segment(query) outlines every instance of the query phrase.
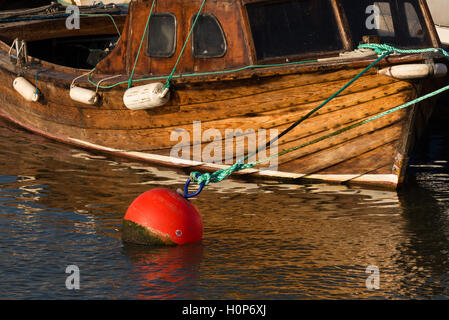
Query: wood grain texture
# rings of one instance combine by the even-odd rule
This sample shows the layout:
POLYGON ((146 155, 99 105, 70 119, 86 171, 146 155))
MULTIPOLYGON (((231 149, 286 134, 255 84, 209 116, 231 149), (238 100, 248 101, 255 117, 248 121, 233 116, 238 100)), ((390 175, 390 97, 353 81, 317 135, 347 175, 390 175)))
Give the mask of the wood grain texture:
MULTIPOLYGON (((242 149, 248 151, 247 142, 235 139, 225 142, 226 130, 266 129, 268 134, 270 129, 281 131, 312 109, 348 81, 347 77, 357 73, 362 69, 354 69, 347 72, 338 71, 321 75, 301 74, 296 73, 284 76, 262 78, 256 81, 249 79, 247 87, 240 84, 245 80, 235 80, 240 85, 235 85, 231 80, 226 82, 206 83, 193 89, 187 85, 176 91, 176 98, 166 108, 166 112, 131 111, 118 104, 113 108, 105 104, 98 106, 79 106, 68 98, 68 84, 57 86, 47 81, 37 82, 45 99, 37 103, 30 103, 23 100, 10 86, 15 75, 3 72, 0 83, 0 89, 4 94, 2 99, 3 111, 20 122, 53 134, 77 139, 121 150, 149 152, 154 154, 169 155, 172 148, 179 141, 169 141, 172 130, 183 129, 193 138, 193 121, 201 121, 202 133, 209 129, 218 129, 223 140, 222 157, 226 160, 224 143, 231 143, 233 150, 242 149), (217 88, 223 88, 223 96, 217 93, 217 88)), ((400 134, 406 122, 408 111, 401 111, 361 127, 283 156, 279 158, 279 171, 306 174, 364 174, 375 171, 384 174, 391 173, 400 134)), ((408 101, 416 95, 415 88, 408 83, 371 73, 363 77, 340 96, 279 141, 278 150, 288 149, 319 137, 408 101)), ((102 93, 103 100, 115 100, 124 92, 122 87, 102 93)), ((200 145, 203 152, 209 141, 190 141, 200 145)), ((237 160, 232 156, 228 163, 237 160)))
MULTIPOLYGON (((249 64, 248 49, 242 25, 238 1, 225 1, 206 2, 203 11, 214 15, 222 26, 226 39, 228 49, 224 57, 208 59, 194 59, 192 54, 191 37, 180 60, 176 74, 197 72, 214 71, 238 67, 249 64)), ((137 62, 135 70, 136 78, 140 75, 149 76, 165 75, 170 73, 180 55, 188 34, 185 30, 191 31, 192 19, 200 8, 202 1, 198 0, 191 0, 187 6, 181 1, 173 0, 157 1, 153 12, 163 13, 165 12, 175 14, 177 18, 177 35, 176 50, 171 58, 152 58, 145 55, 146 41, 137 62)), ((136 59, 142 37, 144 33, 147 19, 151 9, 152 1, 145 2, 131 2, 130 7, 130 13, 125 24, 124 33, 117 47, 108 57, 98 64, 97 69, 98 73, 113 74, 126 70, 126 75, 130 73, 136 59)))

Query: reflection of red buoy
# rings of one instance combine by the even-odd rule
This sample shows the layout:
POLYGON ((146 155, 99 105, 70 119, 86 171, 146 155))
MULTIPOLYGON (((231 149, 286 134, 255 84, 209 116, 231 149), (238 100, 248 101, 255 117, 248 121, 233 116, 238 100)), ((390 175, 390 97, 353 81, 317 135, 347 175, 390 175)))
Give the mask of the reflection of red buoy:
POLYGON ((128 209, 123 221, 122 234, 122 240, 127 242, 150 245, 170 245, 190 243, 201 240, 203 232, 203 227, 201 215, 193 204, 174 191, 160 188, 148 191, 142 194, 134 200, 128 209))

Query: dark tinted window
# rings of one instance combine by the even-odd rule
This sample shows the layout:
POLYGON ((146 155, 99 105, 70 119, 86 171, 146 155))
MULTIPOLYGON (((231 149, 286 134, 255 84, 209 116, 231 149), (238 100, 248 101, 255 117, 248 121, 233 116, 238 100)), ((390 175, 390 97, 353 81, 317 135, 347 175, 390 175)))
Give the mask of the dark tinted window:
POLYGON ((382 0, 378 1, 368 0, 360 0, 356 1, 350 0, 343 0, 343 5, 351 31, 355 48, 362 42, 363 36, 378 36, 381 42, 403 47, 422 47, 431 45, 430 38, 428 34, 418 0, 382 0))
POLYGON ((147 55, 154 57, 169 57, 173 55, 175 51, 176 47, 176 19, 174 15, 167 13, 157 13, 152 15, 150 23, 147 41, 147 55))
MULTIPOLYGON (((200 14, 193 32, 192 44, 193 56, 200 58, 206 58, 221 57, 225 55, 227 48, 225 36, 221 26, 216 17, 210 14, 200 14)), ((192 25, 196 17, 196 16, 192 17, 192 25)))
POLYGON ((259 60, 263 59, 295 55, 313 52, 330 51, 338 50, 343 48, 343 46, 330 0, 299 0, 291 1, 276 1, 253 3, 246 6, 257 56, 259 60))

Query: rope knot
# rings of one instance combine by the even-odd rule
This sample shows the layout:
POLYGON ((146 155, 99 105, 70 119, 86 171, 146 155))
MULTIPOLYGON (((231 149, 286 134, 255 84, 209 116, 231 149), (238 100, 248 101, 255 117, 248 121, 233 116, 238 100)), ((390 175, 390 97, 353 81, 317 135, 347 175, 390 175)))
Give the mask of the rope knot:
POLYGON ((228 168, 219 170, 211 174, 207 173, 202 174, 198 172, 192 172, 190 175, 190 179, 195 182, 200 184, 204 182, 206 186, 207 185, 212 182, 214 183, 222 181, 228 177, 234 172, 242 170, 249 168, 254 168, 257 163, 251 163, 245 164, 244 161, 246 159, 241 159, 235 163, 235 164, 228 168))
POLYGON ((192 172, 190 175, 191 180, 199 184, 203 183, 204 181, 205 185, 208 185, 211 181, 211 174, 209 173, 202 174, 198 172, 192 172))

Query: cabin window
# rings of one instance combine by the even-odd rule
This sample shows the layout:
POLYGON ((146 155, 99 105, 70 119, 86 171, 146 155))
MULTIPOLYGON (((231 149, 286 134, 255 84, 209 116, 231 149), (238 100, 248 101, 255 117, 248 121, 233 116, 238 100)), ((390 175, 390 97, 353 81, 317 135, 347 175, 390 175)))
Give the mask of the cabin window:
POLYGON ((151 57, 171 57, 175 53, 176 45, 176 18, 173 14, 169 13, 156 13, 151 16, 148 35, 147 38, 147 55, 151 57))
POLYGON ((404 8, 407 21, 407 27, 408 35, 413 38, 418 38, 422 39, 424 36, 423 27, 421 23, 418 15, 415 9, 411 3, 409 2, 405 2, 404 4, 404 8))
POLYGON ((351 0, 342 0, 343 6, 350 27, 354 48, 363 42, 363 36, 375 36, 379 37, 380 42, 403 47, 423 47, 430 46, 431 42, 419 4, 419 0, 384 0, 380 1, 364 0, 355 1, 351 0))
MULTIPOLYGON (((219 22, 215 16, 211 14, 206 14, 204 13, 199 16, 193 31, 192 42, 192 51, 195 58, 213 58, 222 57, 226 54, 227 46, 226 39, 222 28, 219 22)), ((192 25, 196 17, 196 14, 192 19, 192 25)))
POLYGON ((309 53, 313 53, 335 51, 343 49, 343 45, 332 6, 330 0, 291 0, 289 1, 268 1, 252 3, 247 4, 246 7, 257 57, 258 60, 298 55, 309 53))
POLYGON ((372 24, 372 28, 377 31, 377 34, 382 37, 395 37, 395 32, 393 23, 393 19, 391 11, 391 7, 390 3, 386 2, 374 2, 372 6, 367 8, 368 13, 372 9, 373 14, 368 17, 366 23, 367 25, 372 24))

